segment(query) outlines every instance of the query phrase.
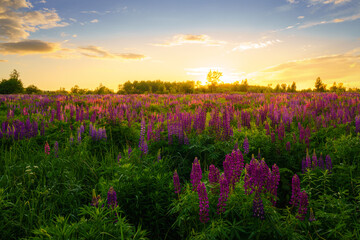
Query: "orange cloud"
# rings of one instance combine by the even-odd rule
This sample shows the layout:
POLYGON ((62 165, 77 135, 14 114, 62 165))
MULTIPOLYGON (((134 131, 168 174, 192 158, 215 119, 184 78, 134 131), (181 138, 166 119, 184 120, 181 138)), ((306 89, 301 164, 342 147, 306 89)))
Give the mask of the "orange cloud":
POLYGON ((149 57, 146 56, 141 54, 129 53, 111 53, 97 46, 87 46, 85 47, 80 47, 78 48, 83 56, 94 58, 105 59, 116 59, 116 58, 124 60, 143 60, 149 57))
POLYGON ((0 53, 3 54, 17 54, 24 55, 28 54, 49 53, 54 52, 58 50, 59 49, 59 45, 58 43, 54 43, 37 40, 22 40, 24 41, 14 42, 0 43, 0 53))
POLYGON ((321 77, 325 83, 330 84, 334 82, 342 82, 345 86, 354 87, 360 87, 360 49, 356 49, 347 53, 335 55, 322 56, 320 57, 293 61, 270 67, 254 73, 248 74, 248 78, 251 79, 257 83, 265 85, 270 84, 286 83, 290 84, 294 81, 296 82, 299 89, 310 88, 314 88, 314 82, 317 77, 321 77))

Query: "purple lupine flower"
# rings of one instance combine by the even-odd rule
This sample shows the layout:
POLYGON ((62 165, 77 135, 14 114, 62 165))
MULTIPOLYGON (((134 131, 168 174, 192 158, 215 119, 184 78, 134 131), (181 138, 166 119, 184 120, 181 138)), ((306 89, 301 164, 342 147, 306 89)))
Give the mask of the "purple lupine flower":
POLYGON ((92 195, 92 199, 91 206, 98 207, 99 203, 101 199, 100 195, 96 195, 95 189, 93 189, 92 195))
POLYGON ((307 170, 307 164, 305 158, 303 158, 302 163, 302 173, 304 174, 307 170))
POLYGON ((176 169, 173 176, 173 180, 175 192, 176 194, 180 194, 181 190, 180 182, 179 177, 176 169))
POLYGON ((193 187, 193 190, 197 190, 197 188, 201 181, 202 177, 202 172, 200 164, 196 156, 192 165, 192 170, 190 176, 190 181, 193 187))
POLYGON ((112 208, 113 210, 116 206, 117 208, 117 198, 116 193, 113 187, 110 187, 108 192, 107 195, 107 202, 108 206, 112 208))
POLYGON ((261 218, 259 219, 264 220, 265 218, 265 213, 263 203, 261 198, 259 194, 257 193, 256 192, 253 202, 253 216, 256 217, 261 218))
POLYGON ((70 145, 73 143, 74 139, 72 134, 71 134, 69 139, 70 145))
POLYGON ((312 168, 314 169, 318 167, 318 161, 315 151, 314 152, 312 158, 312 168))
POLYGON ((225 212, 226 203, 229 195, 229 182, 225 176, 224 172, 220 177, 219 184, 220 182, 220 198, 219 196, 217 207, 218 207, 217 212, 219 214, 225 212))
POLYGON ((248 154, 249 152, 249 144, 247 136, 246 136, 243 143, 244 154, 248 154))
POLYGON ((49 155, 50 153, 50 147, 48 143, 49 142, 46 142, 44 148, 44 150, 45 154, 49 155))
POLYGON ((120 160, 122 157, 120 151, 117 157, 117 161, 119 165, 120 164, 120 160))
POLYGON ((303 221, 305 218, 306 213, 307 215, 307 208, 309 203, 308 200, 308 196, 306 192, 305 191, 301 191, 299 194, 298 199, 299 208, 298 209, 298 215, 295 217, 303 221))
POLYGON ((280 180, 280 175, 279 168, 275 163, 272 167, 272 170, 270 175, 268 179, 267 185, 268 190, 272 196, 273 196, 271 200, 274 206, 276 205, 276 203, 277 191, 280 180))
POLYGON ((210 185, 211 184, 218 183, 219 181, 220 173, 218 168, 216 168, 212 163, 209 167, 209 174, 208 176, 210 185))
POLYGON ((200 182, 197 187, 197 190, 199 198, 199 211, 200 221, 203 223, 205 223, 209 221, 209 204, 208 197, 205 185, 204 183, 200 182))
POLYGON ((54 146, 54 154, 57 159, 58 156, 58 149, 59 151, 58 143, 59 142, 55 141, 54 146))
POLYGON ((292 194, 290 202, 291 205, 296 206, 298 205, 300 190, 300 180, 297 174, 295 174, 292 179, 292 194))
POLYGON ((82 140, 81 136, 81 132, 79 128, 77 134, 77 139, 78 143, 81 143, 81 138, 82 140))
POLYGON ((310 222, 316 221, 313 210, 314 209, 310 208, 310 212, 309 221, 310 222))
POLYGON ((233 151, 234 149, 236 151, 238 148, 238 141, 236 141, 234 147, 233 151))
POLYGON ((360 115, 359 115, 355 117, 355 133, 360 133, 360 115))
POLYGON ((270 183, 269 178, 269 174, 270 176, 271 172, 264 160, 259 161, 253 158, 248 165, 247 163, 246 166, 246 170, 245 174, 244 183, 245 192, 248 194, 255 192, 261 193, 264 189, 269 190, 268 186, 270 183))
POLYGON ((272 143, 274 143, 276 141, 275 134, 274 132, 270 132, 272 133, 270 134, 272 143))
POLYGON ((129 158, 132 152, 132 150, 131 146, 129 146, 128 151, 128 156, 129 158))
POLYGON ((332 167, 332 161, 330 156, 328 155, 327 154, 325 160, 326 164, 326 168, 329 172, 330 173, 331 173, 332 167))
POLYGON ((225 174, 226 179, 228 179, 229 183, 234 182, 234 166, 232 162, 232 159, 230 155, 226 155, 225 159, 223 163, 224 174, 225 174))
POLYGON ((144 118, 143 118, 141 122, 140 138, 139 141, 139 147, 142 153, 146 155, 148 152, 148 146, 145 140, 145 133, 146 129, 145 124, 146 124, 144 118))
POLYGON ((289 152, 291 149, 291 143, 288 141, 286 144, 286 148, 285 146, 286 150, 287 151, 289 152))

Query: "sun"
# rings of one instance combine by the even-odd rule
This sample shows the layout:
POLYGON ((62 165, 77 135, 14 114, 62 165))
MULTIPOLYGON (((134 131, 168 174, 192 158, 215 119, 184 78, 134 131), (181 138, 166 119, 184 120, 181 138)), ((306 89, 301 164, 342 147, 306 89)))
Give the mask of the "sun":
POLYGON ((185 69, 187 75, 191 75, 192 76, 194 81, 200 83, 199 85, 204 86, 208 85, 207 78, 207 76, 210 70, 213 71, 217 71, 222 73, 222 76, 220 77, 220 81, 219 83, 229 84, 233 83, 237 81, 241 81, 242 80, 245 73, 241 72, 240 73, 230 68, 214 66, 209 67, 188 68, 185 69))

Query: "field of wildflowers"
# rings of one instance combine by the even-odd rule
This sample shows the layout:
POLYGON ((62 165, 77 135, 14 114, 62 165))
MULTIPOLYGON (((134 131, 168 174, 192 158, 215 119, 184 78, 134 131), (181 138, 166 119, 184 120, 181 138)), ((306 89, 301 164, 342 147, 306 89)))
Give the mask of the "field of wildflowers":
POLYGON ((360 239, 360 95, 356 93, 287 93, 247 94, 142 95, 0 95, 0 234, 2 239, 40 239, 44 238, 65 239, 360 239))

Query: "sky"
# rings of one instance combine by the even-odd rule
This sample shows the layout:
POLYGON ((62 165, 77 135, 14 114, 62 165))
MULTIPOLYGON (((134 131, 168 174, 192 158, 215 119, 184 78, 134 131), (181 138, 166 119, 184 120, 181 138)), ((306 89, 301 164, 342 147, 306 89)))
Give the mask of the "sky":
POLYGON ((343 83, 345 87, 360 87, 360 0, 176 0, 0 0, 0 79, 7 79, 13 68, 17 70, 25 87, 32 84, 44 90, 70 89, 77 84, 81 88, 94 89, 101 84, 116 91, 119 85, 129 80, 198 81, 205 83, 208 70, 222 71, 223 75, 221 79, 225 84, 246 79, 250 85, 274 86, 278 84, 290 84, 295 81, 298 89, 314 88, 314 84, 317 77, 330 87, 334 82, 343 83))

